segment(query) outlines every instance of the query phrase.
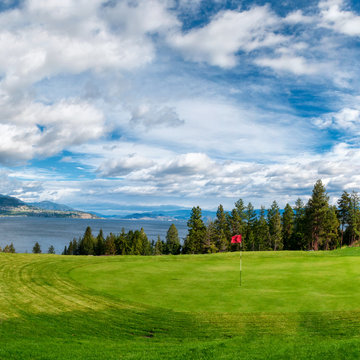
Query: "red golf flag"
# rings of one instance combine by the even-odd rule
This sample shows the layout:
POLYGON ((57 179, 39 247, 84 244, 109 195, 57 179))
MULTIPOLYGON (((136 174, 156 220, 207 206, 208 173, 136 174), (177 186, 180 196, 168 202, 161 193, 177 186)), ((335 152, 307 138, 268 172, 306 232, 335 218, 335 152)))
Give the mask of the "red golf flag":
POLYGON ((242 236, 240 235, 234 235, 233 237, 232 235, 231 243, 241 243, 242 241, 242 236))

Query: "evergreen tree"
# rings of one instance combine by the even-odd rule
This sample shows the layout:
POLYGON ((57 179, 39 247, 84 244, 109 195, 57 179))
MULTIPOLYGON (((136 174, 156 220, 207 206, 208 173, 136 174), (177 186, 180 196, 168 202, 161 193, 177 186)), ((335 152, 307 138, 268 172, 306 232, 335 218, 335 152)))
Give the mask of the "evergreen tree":
POLYGON ((218 249, 220 252, 224 252, 228 250, 228 241, 226 236, 223 230, 221 228, 220 233, 219 235, 218 233, 218 240, 216 245, 218 249))
POLYGON ((94 255, 94 251, 95 239, 92 234, 92 231, 90 226, 88 226, 85 231, 84 235, 80 242, 79 247, 79 251, 80 255, 94 255))
POLYGON ((140 233, 137 229, 132 235, 132 239, 131 244, 132 242, 131 254, 134 255, 142 255, 143 249, 143 243, 141 238, 140 233))
POLYGON ((105 254, 106 255, 115 255, 116 253, 115 239, 115 235, 112 233, 110 233, 106 238, 104 242, 105 254))
POLYGON ((337 216, 337 211, 335 206, 330 206, 328 209, 326 216, 324 229, 324 233, 325 243, 324 248, 325 250, 336 249, 338 245, 339 239, 339 228, 340 224, 339 220, 337 216))
POLYGON ((6 253, 15 253, 15 249, 13 244, 12 242, 9 246, 8 244, 3 248, 3 252, 6 253))
POLYGON ((246 221, 246 232, 245 241, 243 245, 247 250, 255 251, 256 249, 257 242, 255 234, 256 230, 257 222, 257 216, 253 206, 250 201, 247 206, 245 211, 246 221))
POLYGON ((123 227, 121 232, 115 239, 116 254, 121 255, 126 255, 130 253, 131 249, 128 243, 128 236, 125 232, 125 230, 123 227))
POLYGON ((40 244, 37 242, 36 242, 32 250, 33 253, 36 254, 40 254, 42 252, 41 249, 40 244))
POLYGON ((163 253, 163 244, 161 240, 159 235, 158 235, 156 243, 155 242, 154 253, 156 255, 162 255, 163 253))
POLYGON ((63 251, 62 254, 63 255, 68 255, 67 252, 67 246, 65 246, 63 251))
MULTIPOLYGON (((229 250, 230 246, 230 240, 229 223, 225 212, 224 211, 223 206, 220 204, 217 210, 216 218, 215 221, 215 225, 218 237, 218 241, 219 245, 221 243, 225 244, 226 242, 226 247, 223 251, 229 250)), ((223 246, 218 245, 218 247, 220 251, 223 246)))
POLYGON ((270 246, 274 251, 283 249, 282 228, 280 211, 276 201, 273 201, 271 208, 268 210, 268 214, 267 214, 269 230, 270 238, 270 246))
POLYGON ((175 225, 171 224, 167 232, 166 239, 166 246, 167 252, 173 255, 176 255, 180 253, 180 240, 178 235, 178 231, 175 225))
POLYGON ((307 225, 310 248, 317 251, 324 241, 325 229, 326 217, 328 212, 329 204, 329 198, 326 192, 326 190, 320 179, 315 184, 313 189, 311 198, 309 200, 306 207, 306 225, 307 225))
POLYGON ((187 223, 188 229, 188 234, 185 240, 184 244, 183 253, 193 254, 202 253, 204 240, 206 235, 206 227, 203 222, 202 217, 201 209, 198 205, 197 207, 193 207, 190 216, 190 218, 187 223))
POLYGON ((286 250, 290 250, 291 248, 294 229, 294 212, 292 208, 289 204, 286 204, 282 217, 282 234, 284 249, 286 250))
POLYGON ((11 253, 15 253, 15 251, 16 253, 15 248, 12 242, 11 242, 9 246, 9 252, 11 253))
POLYGON ((99 255, 98 256, 106 254, 105 253, 105 240, 103 235, 103 231, 104 230, 100 229, 96 239, 96 242, 94 248, 95 255, 99 255))
POLYGON ((341 198, 337 201, 339 207, 338 212, 338 216, 341 226, 341 238, 340 245, 342 248, 344 236, 344 229, 345 225, 349 223, 350 211, 350 206, 351 200, 350 195, 348 192, 344 191, 341 196, 341 198))
POLYGON ((55 254, 55 249, 53 245, 50 245, 49 249, 48 247, 48 254, 55 254))
POLYGON ((206 233, 204 247, 204 253, 214 253, 218 251, 218 249, 216 245, 217 241, 218 238, 215 224, 213 221, 209 221, 206 228, 206 233))
POLYGON ((231 234, 231 236, 242 234, 243 230, 243 223, 241 218, 238 213, 236 209, 232 209, 229 219, 229 226, 231 234))
POLYGON ((265 216, 265 210, 264 206, 261 206, 259 219, 257 220, 256 225, 256 231, 257 239, 255 239, 255 249, 257 246, 257 250, 261 251, 270 250, 272 249, 270 236, 269 229, 265 216))
POLYGON ((142 245, 141 255, 151 255, 151 245, 143 228, 141 228, 140 233, 140 238, 142 245))
POLYGON ((348 219, 348 221, 347 219, 348 225, 346 230, 346 234, 347 242, 349 245, 353 245, 355 241, 359 239, 360 231, 360 212, 359 208, 360 204, 360 199, 357 193, 353 191, 350 196, 348 219))
POLYGON ((74 254, 73 243, 74 242, 70 241, 67 251, 67 255, 72 255, 74 254))
POLYGON ((79 238, 78 242, 76 238, 73 238, 72 242, 73 246, 72 245, 73 249, 73 255, 79 255, 79 247, 80 241, 81 239, 79 238))
POLYGON ((246 208, 242 199, 239 199, 239 200, 235 202, 235 209, 239 216, 239 217, 243 223, 247 218, 246 209, 246 208))
POLYGON ((291 241, 290 250, 305 250, 308 248, 308 244, 306 238, 305 208, 304 204, 300 198, 298 198, 295 203, 294 212, 294 232, 291 241))

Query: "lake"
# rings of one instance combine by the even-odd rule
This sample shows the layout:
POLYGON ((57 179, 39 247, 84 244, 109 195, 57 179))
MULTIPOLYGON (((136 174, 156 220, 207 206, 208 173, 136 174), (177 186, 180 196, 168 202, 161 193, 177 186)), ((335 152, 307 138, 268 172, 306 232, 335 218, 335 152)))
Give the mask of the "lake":
POLYGON ((91 227, 95 237, 98 233, 102 228, 105 236, 111 232, 118 235, 124 227, 126 232, 130 230, 139 230, 143 227, 147 235, 149 240, 156 240, 158 235, 164 240, 169 227, 173 222, 178 230, 181 243, 187 232, 186 221, 175 221, 141 220, 88 219, 54 218, 19 217, 0 217, 0 248, 13 242, 15 248, 17 253, 31 252, 35 241, 39 242, 43 253, 46 253, 51 244, 55 247, 56 253, 60 254, 63 250, 74 237, 78 238, 83 235, 87 226, 91 227))

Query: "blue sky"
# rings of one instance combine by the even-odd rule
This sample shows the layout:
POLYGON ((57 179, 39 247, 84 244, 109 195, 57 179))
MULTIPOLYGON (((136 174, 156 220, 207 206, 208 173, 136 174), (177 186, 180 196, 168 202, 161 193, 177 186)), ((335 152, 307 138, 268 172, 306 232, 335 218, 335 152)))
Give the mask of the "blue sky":
POLYGON ((162 207, 191 207, 197 204, 206 209, 214 209, 221 203, 229 210, 238 198, 268 207, 275 198, 281 207, 301 197, 306 201, 316 180, 323 179, 334 203, 343 190, 360 190, 360 157, 359 146, 360 124, 360 2, 343 0, 295 1, 149 0, 110 1, 95 0, 6 0, 0 6, 0 193, 16 196, 26 201, 52 200, 82 209, 114 214, 162 207))

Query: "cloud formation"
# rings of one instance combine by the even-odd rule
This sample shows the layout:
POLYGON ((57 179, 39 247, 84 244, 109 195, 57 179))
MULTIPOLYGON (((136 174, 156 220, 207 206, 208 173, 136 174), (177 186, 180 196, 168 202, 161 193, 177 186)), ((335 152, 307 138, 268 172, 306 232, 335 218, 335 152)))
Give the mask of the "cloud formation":
POLYGON ((286 39, 283 35, 277 34, 273 31, 278 28, 278 18, 267 5, 262 7, 254 7, 246 11, 235 11, 229 10, 218 13, 208 24, 201 28, 196 28, 191 30, 184 34, 177 33, 169 37, 169 41, 172 46, 180 50, 186 59, 198 62, 204 62, 224 68, 231 68, 237 65, 237 59, 236 55, 239 51, 248 52, 264 47, 270 47, 280 43, 286 39))
POLYGON ((229 208, 239 196, 259 206, 277 199, 283 205, 310 194, 314 182, 319 178, 323 179, 332 195, 337 196, 344 189, 358 189, 359 177, 353 169, 360 166, 358 141, 360 114, 360 78, 355 68, 359 57, 360 16, 351 2, 339 0, 322 0, 318 2, 289 4, 285 7, 273 1, 262 7, 256 1, 238 4, 224 1, 120 0, 116 1, 26 0, 18 6, 9 4, 0 16, 0 89, 0 192, 14 194, 28 200, 55 200, 75 207, 106 204, 108 209, 131 204, 153 205, 168 204, 214 208, 221 202, 229 208))

